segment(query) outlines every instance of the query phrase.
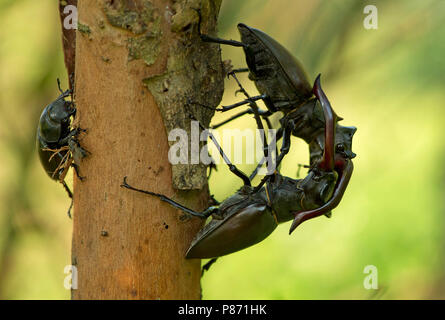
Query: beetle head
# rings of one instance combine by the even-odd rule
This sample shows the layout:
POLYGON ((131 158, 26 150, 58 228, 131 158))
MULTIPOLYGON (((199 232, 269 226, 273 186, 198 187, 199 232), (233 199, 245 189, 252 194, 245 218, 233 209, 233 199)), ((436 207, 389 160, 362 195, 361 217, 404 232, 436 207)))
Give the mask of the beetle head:
POLYGON ((71 116, 75 114, 76 110, 72 101, 67 101, 65 98, 72 92, 68 90, 62 93, 57 99, 45 108, 41 116, 39 123, 39 127, 40 135, 47 143, 56 142, 63 136, 66 135, 69 130, 70 120, 71 122, 71 116))
POLYGON ((56 123, 67 123, 70 121, 70 117, 75 113, 75 107, 74 109, 73 104, 71 101, 67 101, 64 99, 59 97, 58 99, 49 105, 49 116, 50 120, 56 123))
MULTIPOLYGON (((354 135, 356 131, 356 127, 348 126, 342 126, 337 123, 335 130, 335 162, 337 162, 339 158, 348 159, 352 159, 356 157, 356 154, 352 150, 352 140, 354 135)), ((310 160, 311 164, 316 163, 322 158, 325 143, 324 142, 324 134, 319 136, 310 143, 309 147, 311 158, 310 160)))
POLYGON ((303 189, 306 196, 303 201, 304 208, 309 209, 313 209, 322 205, 328 201, 331 197, 333 193, 334 189, 338 176, 337 171, 330 171, 318 170, 317 168, 313 168, 308 174, 301 182, 298 186, 303 189))
POLYGON ((341 157, 347 159, 352 159, 356 157, 356 154, 352 150, 352 139, 357 129, 357 128, 352 126, 348 127, 339 125, 337 125, 336 132, 335 145, 335 149, 336 157, 340 156, 341 157))
POLYGON ((316 159, 320 157, 321 150, 323 150, 323 155, 321 160, 317 166, 322 169, 327 170, 333 170, 338 161, 345 161, 349 159, 353 159, 356 155, 352 151, 352 138, 356 131, 356 127, 345 127, 337 124, 338 117, 333 110, 330 103, 320 85, 320 74, 315 81, 313 90, 315 95, 321 104, 325 120, 325 124, 324 139, 320 136, 310 143, 311 163, 316 159))

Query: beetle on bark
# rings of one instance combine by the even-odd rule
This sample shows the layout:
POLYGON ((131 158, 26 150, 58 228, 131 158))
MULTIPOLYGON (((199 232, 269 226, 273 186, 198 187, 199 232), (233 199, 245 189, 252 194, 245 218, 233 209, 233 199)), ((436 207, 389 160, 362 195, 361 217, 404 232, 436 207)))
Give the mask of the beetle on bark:
MULTIPOLYGON (((314 161, 321 156, 325 122, 324 112, 319 99, 314 96, 315 92, 310 87, 307 74, 299 61, 283 46, 264 32, 241 23, 237 25, 241 36, 241 42, 233 40, 227 40, 209 36, 201 33, 200 25, 201 19, 200 11, 197 10, 199 18, 198 25, 198 31, 203 41, 239 47, 243 48, 248 68, 236 69, 230 73, 238 83, 240 90, 245 92, 236 78, 235 74, 239 72, 249 72, 249 79, 253 81, 259 92, 259 96, 249 97, 246 93, 247 99, 229 106, 224 106, 215 110, 223 112, 236 108, 243 105, 250 104, 251 108, 237 114, 219 124, 211 127, 216 128, 240 117, 247 114, 256 114, 251 106, 256 106, 255 100, 263 100, 268 110, 263 110, 256 108, 263 119, 268 120, 269 116, 276 112, 280 111, 285 114, 280 120, 281 127, 277 130, 276 139, 282 139, 284 128, 289 125, 293 126, 292 135, 302 139, 309 144, 310 154, 310 166, 314 165, 314 161)), ((344 154, 344 158, 352 159, 356 156, 351 149, 352 136, 357 131, 355 127, 340 126, 337 122, 343 119, 335 114, 335 130, 336 136, 335 149, 344 154)), ((264 157, 249 178, 253 179, 267 157, 264 157)), ((267 176, 264 181, 271 178, 267 176)))
MULTIPOLYGON (((212 220, 200 230, 187 251, 186 258, 213 258, 229 254, 251 246, 263 240, 273 232, 279 223, 294 220, 290 233, 302 222, 320 215, 334 208, 341 198, 350 176, 349 172, 344 172, 340 178, 335 166, 336 160, 340 161, 342 155, 337 156, 334 149, 335 133, 335 114, 322 91, 318 79, 313 89, 321 100, 325 101, 322 104, 325 120, 323 155, 311 169, 306 177, 298 180, 280 175, 277 171, 273 174, 274 178, 267 182, 260 188, 250 186, 250 181, 248 177, 234 166, 225 155, 218 143, 210 133, 210 137, 216 145, 226 163, 243 181, 244 185, 240 190, 217 206, 212 206, 201 212, 197 212, 178 203, 167 196, 136 188, 128 184, 125 176, 122 186, 128 189, 158 197, 164 201, 188 214, 205 219, 212 215, 212 220), (324 209, 316 211, 319 207, 324 209)), ((292 132, 292 126, 286 126, 283 131, 283 143, 277 161, 283 158, 290 146, 290 136, 292 132)), ((350 159, 343 159, 345 163, 350 163, 350 159)))
MULTIPOLYGON (((57 80, 59 89, 61 93, 57 99, 45 107, 40 117, 39 123, 37 128, 36 141, 40 161, 44 169, 50 178, 61 183, 72 200, 73 195, 65 181, 65 178, 68 171, 69 167, 73 167, 79 179, 83 180, 78 171, 78 164, 80 160, 87 155, 87 151, 81 147, 77 138, 80 133, 86 130, 78 128, 72 128, 71 122, 76 113, 74 102, 72 88, 65 91, 61 90, 59 78, 57 80), (70 101, 65 98, 71 97, 70 101)), ((71 218, 72 201, 68 211, 68 216, 71 218)))

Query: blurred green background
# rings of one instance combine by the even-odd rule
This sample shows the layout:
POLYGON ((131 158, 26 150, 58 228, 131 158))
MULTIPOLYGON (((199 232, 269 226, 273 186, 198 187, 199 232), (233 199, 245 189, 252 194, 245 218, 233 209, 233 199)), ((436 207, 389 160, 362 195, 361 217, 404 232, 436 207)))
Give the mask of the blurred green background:
MULTIPOLYGON (((331 219, 318 218, 304 224, 288 237, 289 224, 280 226, 271 236, 258 245, 220 259, 203 278, 203 299, 420 299, 445 298, 445 257, 444 176, 445 142, 442 135, 445 116, 445 0, 422 0, 364 1, 346 0, 302 1, 290 0, 223 0, 219 23, 219 37, 239 39, 235 24, 242 22, 267 32, 293 52, 304 65, 312 81, 318 73, 322 73, 323 86, 336 112, 344 118, 343 125, 353 125, 359 128, 354 138, 355 172, 344 198, 331 219), (369 3, 378 7, 378 30, 365 30, 363 9, 369 3), (378 290, 366 290, 363 285, 366 265, 375 265, 378 271, 378 290)), ((34 139, 37 121, 42 109, 58 95, 55 79, 60 77, 67 88, 61 45, 60 25, 56 0, 0 0, 0 299, 68 299, 71 293, 63 287, 64 267, 70 263, 71 222, 65 215, 70 202, 62 187, 48 178, 41 168, 35 152, 34 139)), ((210 178, 211 192, 221 201, 242 185, 223 165, 210 178)), ((283 161, 282 174, 296 178, 297 164, 308 162, 307 145, 294 138, 290 154, 283 161)), ((230 59, 235 67, 245 67, 243 52, 238 48, 223 47, 223 59, 230 59)), ((227 81, 223 105, 240 100, 232 93, 237 89, 233 81, 227 81)), ((252 117, 245 117, 223 128, 254 128, 252 117)), ((239 78, 252 95, 257 93, 244 75, 239 78)), ((215 115, 213 122, 217 123, 230 115, 215 115)), ((240 167, 249 173, 254 167, 246 165, 240 167)))

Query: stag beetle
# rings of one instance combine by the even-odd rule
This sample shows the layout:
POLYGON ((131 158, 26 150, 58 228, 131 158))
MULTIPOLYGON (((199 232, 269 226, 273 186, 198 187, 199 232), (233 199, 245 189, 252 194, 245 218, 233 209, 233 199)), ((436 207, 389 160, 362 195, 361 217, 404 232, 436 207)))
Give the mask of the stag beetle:
MULTIPOLYGON (((72 199, 73 195, 65 181, 65 177, 70 166, 73 167, 80 180, 83 180, 78 171, 78 165, 79 160, 87 155, 87 151, 81 147, 77 139, 80 132, 85 132, 86 130, 78 128, 71 128, 71 118, 75 116, 76 112, 73 96, 73 89, 63 91, 60 86, 60 80, 57 79, 58 86, 61 93, 57 99, 44 108, 39 121, 36 137, 36 143, 41 164, 50 178, 61 183, 65 189, 69 197, 72 199), (69 96, 71 97, 71 101, 65 100, 69 96)), ((68 211, 68 216, 71 218, 72 201, 68 211)))
POLYGON ((242 47, 244 51, 248 68, 236 69, 228 74, 233 74, 241 72, 249 72, 249 79, 254 82, 260 94, 235 104, 217 109, 219 111, 227 111, 252 102, 258 100, 263 100, 269 112, 264 112, 264 116, 269 115, 277 111, 281 111, 286 113, 301 105, 313 96, 311 87, 309 83, 308 78, 300 62, 285 48, 275 40, 260 30, 250 27, 241 23, 237 25, 241 36, 241 42, 233 40, 226 40, 202 34, 201 29, 201 18, 200 10, 196 10, 199 16, 198 27, 198 32, 202 41, 223 44, 238 47, 242 47))
MULTIPOLYGON (((337 116, 333 111, 330 103, 320 85, 320 75, 316 78, 313 90, 315 95, 320 102, 323 110, 332 110, 332 119, 329 123, 325 123, 325 137, 327 131, 334 132, 334 137, 332 140, 333 148, 327 150, 334 153, 328 157, 333 163, 329 164, 329 168, 333 167, 335 172, 339 175, 335 186, 332 198, 321 207, 303 212, 296 215, 290 229, 290 234, 301 223, 309 219, 323 215, 330 216, 330 211, 339 205, 352 175, 353 169, 352 159, 356 156, 352 151, 352 140, 353 136, 356 131, 356 127, 345 127, 337 124, 337 116)), ((319 133, 311 142, 309 146, 311 158, 311 167, 316 167, 325 166, 324 162, 326 158, 326 144, 329 140, 325 138, 323 142, 319 133), (323 160, 319 161, 321 154, 320 150, 323 150, 323 160)))
MULTIPOLYGON (((313 92, 320 104, 314 104, 310 109, 308 103, 304 108, 298 109, 292 111, 280 120, 282 127, 278 130, 277 139, 283 135, 283 127, 287 127, 289 123, 292 124, 292 135, 299 137, 306 141, 309 145, 310 157, 310 164, 309 169, 320 166, 321 160, 324 156, 326 130, 334 132, 334 148, 332 149, 334 153, 334 170, 339 174, 339 179, 336 185, 334 195, 330 201, 325 205, 313 212, 300 213, 298 219, 295 219, 290 231, 291 232, 303 221, 308 219, 311 215, 316 216, 323 214, 328 217, 332 216, 330 210, 334 209, 340 202, 350 179, 353 169, 353 165, 351 159, 355 158, 356 154, 352 152, 352 138, 356 131, 356 127, 348 127, 342 126, 337 123, 339 118, 332 109, 328 100, 320 85, 320 75, 318 75, 313 88, 313 92), (331 124, 326 124, 326 115, 321 119, 320 114, 315 106, 319 106, 323 110, 332 110, 332 115, 328 118, 333 119, 331 124), (305 126, 301 126, 301 118, 304 122, 305 126), (320 128, 322 123, 325 127, 324 129, 320 128), (334 128, 325 129, 332 125, 334 128), (299 123, 298 127, 295 123, 299 123), (299 219, 303 219, 299 223, 299 219)), ((269 175, 262 179, 257 188, 269 180, 272 176, 269 175)), ((253 179, 262 163, 261 161, 249 179, 253 179)), ((278 157, 277 166, 282 158, 278 157)))
MULTIPOLYGON (((218 39, 201 33, 201 14, 198 8, 198 33, 203 41, 234 46, 243 48, 248 68, 236 69, 228 74, 234 77, 240 87, 240 91, 245 92, 236 78, 235 74, 239 72, 249 72, 249 77, 255 84, 260 94, 259 96, 249 97, 246 93, 247 99, 232 105, 216 108, 217 111, 224 112, 246 104, 255 105, 255 100, 263 100, 268 110, 258 110, 259 115, 267 121, 269 127, 271 127, 267 117, 278 111, 284 112, 284 117, 280 119, 281 127, 277 132, 277 140, 282 138, 283 128, 290 122, 294 123, 292 135, 301 138, 311 145, 316 137, 322 135, 325 126, 323 112, 319 99, 313 97, 313 91, 309 84, 308 77, 301 63, 283 46, 264 32, 241 23, 237 25, 241 36, 241 42, 233 40, 218 39)), ((250 108, 212 127, 216 128, 240 117, 247 114, 255 114, 254 109, 250 108)), ((341 127, 335 128, 342 134, 346 131, 354 133, 356 129, 352 127, 341 127)), ((251 174, 250 179, 254 179, 259 167, 251 174)), ((337 122, 343 119, 335 115, 335 121, 337 122)), ((353 156, 350 147, 346 152, 353 156)), ((262 159, 258 166, 264 164, 262 159)), ((338 148, 348 147, 344 145, 338 148)), ((200 104, 205 107, 210 107, 200 104)))
MULTIPOLYGON (((215 109, 223 112, 247 104, 254 105, 256 100, 263 99, 268 111, 258 109, 259 115, 267 120, 270 115, 277 111, 283 112, 284 116, 280 120, 281 126, 277 132, 276 139, 282 139, 283 130, 289 123, 293 123, 292 135, 300 138, 309 144, 311 158, 310 162, 312 166, 315 159, 321 155, 323 148, 319 146, 323 141, 325 122, 322 106, 320 104, 320 99, 312 97, 314 92, 310 88, 307 75, 299 61, 285 48, 275 40, 260 30, 248 26, 244 24, 237 24, 241 37, 241 42, 216 38, 202 34, 200 28, 201 16, 198 9, 199 20, 198 25, 198 31, 203 41, 242 47, 245 54, 248 69, 237 69, 229 73, 237 81, 241 91, 245 92, 236 78, 235 73, 249 71, 249 79, 253 80, 261 95, 254 97, 250 97, 238 103, 215 109)), ((352 159, 356 156, 351 149, 352 135, 356 132, 356 127, 347 127, 336 124, 343 119, 335 114, 336 149, 344 154, 344 158, 352 159)), ((214 126, 216 128, 246 114, 251 114, 255 112, 250 108, 214 126)), ((259 161, 257 168, 249 178, 253 180, 264 160, 259 161)), ((266 177, 259 186, 270 178, 266 177)))
MULTIPOLYGON (((309 146, 310 160, 311 167, 322 155, 324 142, 324 128, 325 122, 323 117, 322 119, 320 110, 322 109, 318 98, 316 103, 311 101, 305 104, 300 108, 293 110, 283 117, 280 120, 281 127, 277 130, 276 139, 281 139, 283 134, 283 128, 289 122, 297 123, 296 124, 292 132, 293 136, 303 139, 309 146)), ((335 150, 345 158, 353 159, 357 155, 352 150, 352 138, 358 128, 351 126, 343 126, 337 123, 341 118, 336 115, 334 116, 337 118, 335 128, 335 150)), ((265 159, 263 158, 258 165, 250 177, 250 180, 254 178, 265 159)))
MULTIPOLYGON (((186 207, 163 195, 136 188, 128 184, 126 176, 120 186, 131 190, 155 196, 175 207, 191 215, 206 219, 212 215, 212 220, 200 230, 192 242, 186 254, 186 258, 213 258, 229 254, 251 246, 263 240, 274 231, 279 223, 294 220, 290 233, 302 222, 320 215, 334 208, 341 197, 348 182, 348 174, 343 175, 339 181, 337 172, 335 168, 336 154, 334 150, 335 132, 335 115, 325 95, 319 95, 322 90, 318 81, 314 86, 314 90, 321 98, 327 100, 322 103, 325 119, 325 142, 323 148, 323 155, 309 171, 308 175, 303 179, 295 180, 275 172, 274 177, 258 190, 245 182, 250 179, 237 169, 237 175, 244 180, 244 186, 232 196, 223 201, 219 206, 212 206, 201 212, 195 211, 186 207), (317 208, 325 208, 317 211, 317 208)), ((286 126, 283 133, 283 142, 277 162, 286 152, 290 146, 290 138, 292 126, 286 126)), ((208 135, 216 145, 227 165, 234 171, 235 166, 231 163, 211 133, 208 135)), ((344 159, 345 163, 350 160, 344 159)))

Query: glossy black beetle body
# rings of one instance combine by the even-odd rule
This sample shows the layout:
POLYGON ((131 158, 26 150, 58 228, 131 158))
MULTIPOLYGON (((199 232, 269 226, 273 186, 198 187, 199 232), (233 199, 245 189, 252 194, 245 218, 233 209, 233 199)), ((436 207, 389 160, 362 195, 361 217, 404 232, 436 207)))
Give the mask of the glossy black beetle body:
POLYGON ((69 150, 68 149, 60 151, 54 156, 54 152, 49 150, 58 150, 65 146, 68 146, 68 140, 71 133, 71 125, 70 127, 71 118, 75 113, 75 109, 72 101, 66 101, 65 98, 69 96, 71 92, 67 91, 61 94, 57 99, 46 107, 43 111, 40 118, 36 137, 37 147, 39 154, 40 161, 48 176, 57 181, 58 181, 63 172, 59 169, 60 163, 69 150))
POLYGON ((222 203, 216 212, 212 215, 213 219, 200 230, 192 242, 186 254, 186 258, 212 258, 221 256, 247 248, 262 241, 274 231, 278 224, 293 220, 295 216, 294 212, 299 212, 309 209, 315 209, 325 204, 331 198, 338 176, 333 172, 327 172, 320 174, 313 171, 304 179, 293 179, 277 174, 273 182, 267 184, 256 193, 252 187, 246 186, 222 203))
POLYGON ((240 23, 238 29, 240 33, 246 60, 249 70, 249 78, 254 82, 264 101, 269 111, 273 112, 280 111, 286 113, 298 106, 312 97, 312 89, 309 83, 307 75, 299 61, 285 48, 275 40, 263 32, 259 30, 240 23))
MULTIPOLYGON (((313 90, 316 96, 316 102, 311 99, 301 107, 291 111, 280 120, 281 126, 278 130, 277 135, 277 139, 281 139, 283 135, 283 128, 287 127, 289 123, 293 123, 292 135, 301 138, 307 142, 309 146, 310 158, 310 169, 318 167, 322 165, 322 159, 326 157, 325 153, 326 129, 326 117, 323 110, 332 110, 332 120, 328 127, 334 126, 330 130, 333 134, 332 142, 335 147, 332 149, 334 162, 334 170, 339 176, 333 195, 329 202, 319 208, 298 213, 290 230, 291 233, 299 224, 308 219, 321 215, 331 216, 331 210, 335 208, 340 202, 347 187, 352 174, 353 168, 352 159, 356 156, 352 149, 352 139, 357 129, 354 127, 346 127, 338 124, 339 117, 334 112, 326 96, 320 86, 320 76, 318 76, 315 82, 313 90)), ((250 177, 252 179, 256 174, 264 159, 264 157, 250 177)), ((263 181, 268 179, 267 176, 263 181)))
MULTIPOLYGON (((60 82, 58 81, 61 94, 57 99, 45 107, 40 117, 36 135, 36 143, 40 161, 44 169, 50 178, 61 183, 62 183, 70 198, 72 198, 72 193, 64 180, 70 166, 73 166, 78 175, 77 166, 73 161, 73 156, 78 159, 83 158, 86 154, 86 150, 81 148, 76 138, 79 133, 84 130, 78 128, 74 129, 71 126, 72 117, 75 115, 76 111, 72 97, 72 90, 68 90, 63 92, 60 88, 60 82), (71 95, 71 102, 65 99, 71 95)), ((70 216, 71 205, 68 211, 68 216, 70 216)))
MULTIPOLYGON (((235 46, 243 48, 248 69, 241 69, 235 70, 230 73, 236 80, 235 73, 249 71, 249 77, 255 84, 260 94, 259 96, 253 97, 232 105, 215 109, 222 112, 247 104, 252 104, 257 100, 263 100, 268 110, 266 111, 259 110, 261 116, 265 119, 279 110, 285 114, 280 121, 281 127, 277 134, 277 139, 281 139, 284 127, 291 121, 295 124, 291 134, 302 139, 310 145, 316 136, 321 136, 325 126, 323 111, 318 98, 314 97, 312 89, 309 84, 308 77, 301 63, 283 46, 264 32, 241 23, 237 25, 241 36, 241 42, 216 38, 201 34, 199 19, 198 30, 203 41, 235 46)), ((250 109, 240 113, 223 122, 225 124, 246 114, 252 114, 254 110, 250 109)), ((341 117, 335 116, 335 123, 343 119, 341 117)), ((216 128, 223 124, 218 124, 212 127, 216 128)))
MULTIPOLYGON (((124 177, 123 187, 154 196, 189 214, 203 218, 214 217, 211 221, 199 231, 186 253, 186 258, 214 258, 238 251, 253 245, 263 240, 274 231, 278 224, 294 219, 293 226, 307 220, 307 215, 302 219, 298 219, 299 215, 308 212, 314 217, 325 213, 311 212, 332 202, 338 181, 338 174, 334 169, 334 158, 335 118, 330 104, 323 104, 326 125, 324 149, 322 158, 309 172, 305 179, 297 180, 282 176, 278 172, 274 173, 274 177, 258 190, 246 184, 236 193, 221 203, 218 207, 212 206, 201 212, 197 212, 181 205, 166 196, 135 188, 129 185, 124 177)), ((286 127, 283 136, 284 143, 279 158, 284 154, 289 147, 292 127, 286 127)), ((233 166, 224 155, 223 157, 229 166, 233 166)), ((222 152, 218 144, 218 149, 222 152)))
POLYGON ((230 74, 241 72, 249 71, 249 78, 255 83, 260 95, 235 104, 217 109, 219 111, 226 111, 251 102, 257 100, 262 99, 268 109, 268 114, 263 114, 266 116, 278 111, 286 113, 296 108, 313 96, 311 87, 307 75, 299 61, 285 48, 279 43, 265 33, 259 30, 248 26, 242 23, 238 24, 238 29, 241 36, 241 42, 232 40, 226 40, 209 36, 201 33, 201 15, 199 10, 197 10, 199 16, 198 27, 198 31, 202 40, 206 42, 210 42, 234 46, 243 48, 248 69, 239 69, 233 70, 230 74))
MULTIPOLYGON (((285 48, 275 40, 260 30, 241 24, 237 24, 241 37, 241 42, 210 37, 206 35, 202 35, 199 27, 199 32, 203 41, 218 43, 242 47, 244 51, 248 69, 235 70, 230 74, 237 80, 234 73, 241 71, 249 71, 249 78, 254 81, 260 95, 252 99, 248 99, 230 106, 223 107, 218 111, 226 111, 245 104, 255 104, 255 100, 262 99, 269 111, 260 111, 262 117, 266 119, 277 110, 285 114, 280 120, 281 126, 277 133, 277 140, 282 138, 284 128, 292 124, 292 135, 302 139, 309 144, 311 168, 320 159, 323 153, 325 122, 324 109, 320 103, 329 103, 326 98, 314 97, 313 91, 309 85, 308 78, 300 62, 285 48)), ((343 159, 353 159, 355 155, 351 149, 352 136, 356 132, 356 127, 345 127, 336 123, 343 119, 334 113, 335 150, 342 154, 343 159)), ((252 108, 234 116, 223 123, 226 123, 243 115, 253 113, 252 108)), ((257 168, 249 178, 253 179, 264 160, 262 160, 257 168)))

